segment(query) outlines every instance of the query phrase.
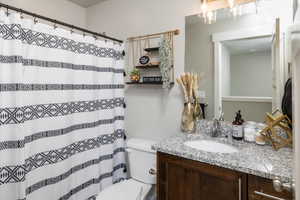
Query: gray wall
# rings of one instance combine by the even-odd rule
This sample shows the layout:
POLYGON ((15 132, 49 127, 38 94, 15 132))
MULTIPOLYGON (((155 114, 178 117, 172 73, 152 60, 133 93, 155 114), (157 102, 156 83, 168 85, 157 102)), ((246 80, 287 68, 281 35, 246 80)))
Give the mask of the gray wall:
POLYGON ((241 96, 264 97, 272 97, 272 61, 271 50, 269 51, 264 51, 249 53, 251 52, 237 55, 230 55, 231 79, 231 96, 241 96))
MULTIPOLYGON (((72 24, 76 26, 86 27, 86 21, 87 13, 86 9, 82 7, 67 0, 0 0, 0 2, 6 4, 20 8, 52 18, 66 22, 72 24)), ((45 21, 43 21, 43 23, 48 23, 45 21)))
POLYGON ((238 110, 242 110, 243 119, 249 121, 264 122, 266 114, 266 112, 272 112, 272 103, 266 103, 246 102, 227 102, 223 101, 223 105, 224 117, 226 121, 233 121, 235 114, 238 110))

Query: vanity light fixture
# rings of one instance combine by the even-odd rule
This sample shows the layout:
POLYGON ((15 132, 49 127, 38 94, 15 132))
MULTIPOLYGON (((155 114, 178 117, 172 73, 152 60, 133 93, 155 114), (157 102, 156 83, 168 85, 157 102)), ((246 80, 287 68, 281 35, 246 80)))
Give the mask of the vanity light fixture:
POLYGON ((204 22, 210 24, 216 22, 216 11, 210 10, 208 10, 208 2, 206 2, 210 0, 202 0, 201 10, 202 16, 204 20, 204 22))
POLYGON ((228 0, 229 7, 232 9, 235 5, 235 0, 228 0))
POLYGON ((216 22, 217 18, 217 11, 223 9, 228 9, 231 13, 233 17, 239 16, 242 15, 243 11, 242 13, 243 7, 242 9, 243 4, 251 3, 253 2, 255 3, 259 0, 201 0, 201 13, 202 14, 198 15, 204 19, 204 23, 209 24, 216 22))

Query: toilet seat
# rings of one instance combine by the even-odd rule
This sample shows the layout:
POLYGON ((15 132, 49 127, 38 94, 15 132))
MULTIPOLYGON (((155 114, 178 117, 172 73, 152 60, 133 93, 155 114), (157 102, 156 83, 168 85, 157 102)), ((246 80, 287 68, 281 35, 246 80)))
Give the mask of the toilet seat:
POLYGON ((132 179, 129 179, 113 185, 109 187, 101 192, 99 194, 96 199, 97 200, 143 200, 150 190, 152 186, 152 185, 142 183, 132 179))

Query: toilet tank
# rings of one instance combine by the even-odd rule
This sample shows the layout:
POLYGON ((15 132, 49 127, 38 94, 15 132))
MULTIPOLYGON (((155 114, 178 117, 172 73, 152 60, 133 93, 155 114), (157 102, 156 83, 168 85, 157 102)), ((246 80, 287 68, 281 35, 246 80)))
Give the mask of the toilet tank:
POLYGON ((128 156, 129 171, 131 178, 132 178, 138 181, 148 184, 156 184, 156 151, 152 150, 151 146, 157 142, 154 141, 135 138, 132 138, 127 141, 127 147, 126 152, 127 150, 128 156))

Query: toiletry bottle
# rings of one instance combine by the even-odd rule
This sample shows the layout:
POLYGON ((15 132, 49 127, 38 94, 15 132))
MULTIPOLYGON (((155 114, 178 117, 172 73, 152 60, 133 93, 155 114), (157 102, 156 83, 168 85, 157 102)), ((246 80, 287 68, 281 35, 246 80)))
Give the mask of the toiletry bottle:
POLYGON ((233 124, 233 130, 232 135, 233 139, 238 140, 243 140, 244 134, 243 129, 243 125, 244 121, 241 114, 241 113, 240 109, 236 114, 236 116, 232 124, 233 124))

